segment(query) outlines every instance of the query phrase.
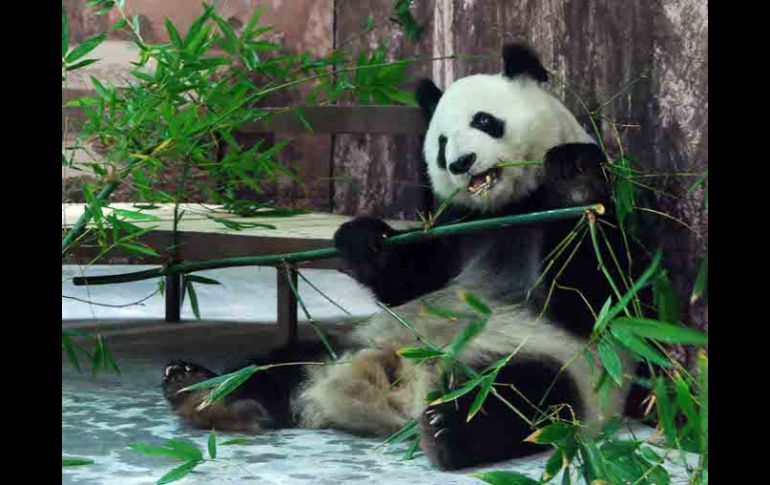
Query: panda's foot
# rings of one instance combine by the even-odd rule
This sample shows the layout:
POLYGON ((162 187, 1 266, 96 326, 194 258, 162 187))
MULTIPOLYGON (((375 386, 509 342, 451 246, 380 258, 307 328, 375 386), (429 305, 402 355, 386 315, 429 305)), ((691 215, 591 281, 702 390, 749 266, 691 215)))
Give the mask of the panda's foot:
POLYGON ((164 396, 172 405, 176 406, 184 401, 189 392, 181 393, 179 391, 191 385, 217 376, 218 375, 204 367, 191 363, 179 360, 176 360, 169 363, 164 369, 162 383, 162 387, 164 396))
POLYGON ((421 447, 432 463, 437 467, 443 470, 455 470, 469 466, 467 454, 464 449, 463 434, 465 422, 456 401, 429 406, 423 413, 420 424, 421 442, 421 447))
POLYGON ((264 407, 255 399, 239 398, 234 394, 210 405, 203 405, 204 398, 207 394, 207 390, 197 390, 181 392, 184 388, 217 376, 217 374, 202 366, 184 361, 177 360, 170 363, 164 368, 162 383, 163 392, 165 397, 171 405, 174 412, 186 422, 200 429, 214 429, 224 431, 257 432, 267 426, 270 422, 270 417, 264 407))

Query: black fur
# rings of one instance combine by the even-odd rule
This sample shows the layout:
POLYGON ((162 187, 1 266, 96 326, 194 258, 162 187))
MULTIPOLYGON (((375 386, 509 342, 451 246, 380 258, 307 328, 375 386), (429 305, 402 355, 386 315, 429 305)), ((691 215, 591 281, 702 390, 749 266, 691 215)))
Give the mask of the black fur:
POLYGON ((341 252, 343 264, 342 270, 371 289, 379 300, 388 305, 398 305, 440 288, 459 271, 458 242, 452 238, 447 238, 424 241, 408 245, 388 246, 384 245, 385 239, 401 233, 378 218, 362 216, 340 226, 334 237, 335 247, 341 252), (436 265, 437 260, 443 261, 441 265, 436 265))
POLYGON ((486 133, 493 138, 498 139, 504 135, 505 127, 505 121, 485 112, 477 112, 471 121, 470 126, 483 132, 486 133))
POLYGON ((426 124, 430 121, 442 95, 442 91, 438 88, 432 80, 428 79, 421 79, 418 84, 415 94, 416 100, 422 111, 426 124))
POLYGON ((458 174, 468 172, 474 163, 476 159, 476 153, 468 153, 461 156, 455 161, 449 165, 449 171, 453 174, 458 174))
POLYGON ((537 55, 527 46, 520 44, 509 44, 503 47, 503 72, 506 77, 514 78, 520 75, 528 75, 533 79, 539 82, 544 82, 548 81, 548 76, 547 72, 541 63, 537 55))
POLYGON ((441 134, 438 139, 439 151, 437 157, 437 166, 442 169, 446 169, 447 165, 446 158, 446 151, 447 137, 441 134))
MULTIPOLYGON (((165 371, 162 386, 165 397, 176 411, 185 419, 202 428, 209 429, 240 431, 246 431, 256 429, 252 425, 256 425, 259 429, 292 427, 296 424, 290 412, 289 401, 291 393, 304 380, 304 368, 299 365, 280 366, 258 371, 237 389, 222 400, 215 409, 208 413, 190 413, 204 395, 200 392, 192 392, 178 393, 183 388, 219 375, 201 365, 177 360, 170 362, 165 371)), ((249 365, 262 365, 316 361, 321 361, 328 357, 327 349, 318 341, 301 341, 294 343, 288 347, 276 349, 264 356, 247 360, 242 364, 225 372, 229 373, 249 365)), ((327 334, 327 338, 335 350, 341 353, 343 341, 327 334)))
MULTIPOLYGON (((340 227, 335 235, 335 245, 342 255, 346 272, 371 289, 379 300, 390 305, 401 304, 441 288, 467 264, 463 259, 464 254, 473 255, 475 246, 491 244, 500 249, 486 255, 485 259, 473 263, 499 269, 512 268, 511 255, 519 252, 517 245, 522 238, 522 226, 513 226, 485 232, 483 237, 475 234, 428 240, 406 245, 386 246, 384 240, 400 233, 378 218, 366 216, 356 218, 340 227)), ((576 205, 569 198, 572 190, 579 187, 588 195, 587 203, 603 203, 607 211, 604 217, 610 221, 613 212, 608 181, 602 171, 603 154, 597 145, 587 143, 562 145, 549 151, 545 159, 546 182, 539 190, 523 200, 509 205, 494 213, 483 213, 451 205, 442 214, 439 224, 561 208, 576 205)), ((556 324, 579 336, 590 336, 594 319, 581 295, 567 288, 578 288, 594 309, 598 310, 613 290, 599 271, 591 241, 586 239, 559 277, 559 288, 555 288, 548 302, 547 313, 556 324)), ((542 225, 544 236, 543 256, 547 254, 563 240, 575 226, 575 220, 549 222, 542 225)), ((529 303, 537 313, 542 309, 555 271, 551 271, 532 294, 529 303)), ((616 249, 624 247, 619 230, 603 225, 603 230, 616 250, 616 256, 625 269, 627 262, 624 252, 616 249)), ((526 292, 511 282, 511 292, 526 292)))
MULTIPOLYGON (((545 446, 522 441, 532 432, 532 427, 497 397, 489 394, 482 407, 468 423, 467 419, 470 408, 479 393, 478 389, 451 402, 428 406, 420 421, 421 446, 432 462, 442 470, 454 470, 513 458, 549 449, 545 446)), ((553 412, 564 420, 572 416, 568 409, 557 409, 561 403, 579 401, 578 392, 572 381, 559 371, 559 363, 540 360, 531 360, 515 357, 511 364, 501 370, 495 381, 498 394, 530 420, 536 422, 543 418, 521 395, 536 405, 546 396, 539 408, 546 413, 553 412), (520 394, 503 384, 513 385, 520 394), (549 389, 550 383, 555 381, 554 385, 549 389)), ((579 416, 582 409, 572 409, 579 416)))

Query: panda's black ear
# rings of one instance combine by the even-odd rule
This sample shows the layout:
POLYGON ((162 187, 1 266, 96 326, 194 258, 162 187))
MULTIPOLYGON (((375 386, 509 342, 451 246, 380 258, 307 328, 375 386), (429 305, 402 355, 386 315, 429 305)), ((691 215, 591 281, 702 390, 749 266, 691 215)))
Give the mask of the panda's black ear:
POLYGON ((415 93, 416 100, 422 111, 426 122, 429 122, 442 95, 442 91, 438 88, 432 80, 428 79, 421 79, 418 84, 415 93))
POLYGON ((538 82, 544 82, 548 81, 548 76, 547 72, 541 63, 536 53, 528 46, 521 44, 508 44, 503 47, 502 58, 503 56, 503 72, 506 77, 510 78, 514 78, 521 75, 528 75, 538 82))

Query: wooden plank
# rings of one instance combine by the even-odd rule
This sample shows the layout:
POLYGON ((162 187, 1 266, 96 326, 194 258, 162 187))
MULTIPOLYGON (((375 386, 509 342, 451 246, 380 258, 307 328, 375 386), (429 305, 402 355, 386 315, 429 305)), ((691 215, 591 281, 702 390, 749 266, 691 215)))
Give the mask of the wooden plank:
MULTIPOLYGON (((303 115, 312 127, 314 133, 343 134, 356 134, 419 135, 425 132, 426 128, 425 123, 419 108, 410 106, 310 106, 301 108, 303 115)), ((279 133, 307 133, 308 130, 299 117, 292 111, 282 111, 274 114, 268 122, 248 124, 241 130, 246 133, 270 132, 279 133)))
MULTIPOLYGON (((183 234, 194 233, 209 233, 256 238, 281 239, 313 239, 331 241, 335 232, 340 225, 349 220, 349 216, 336 214, 312 212, 285 217, 242 217, 225 212, 220 206, 203 204, 181 204, 180 209, 186 212, 180 226, 183 234), (222 219, 244 223, 254 223, 272 226, 273 228, 260 227, 246 228, 240 230, 230 229, 219 223, 207 218, 205 214, 213 215, 222 219)), ((171 231, 173 224, 173 204, 159 204, 156 209, 142 211, 142 213, 155 216, 158 220, 146 221, 130 221, 138 226, 145 227, 155 226, 154 232, 171 231)), ((83 213, 86 205, 81 203, 64 203, 62 207, 62 227, 70 227, 83 213)), ((102 209, 105 216, 111 214, 111 208, 130 210, 137 210, 132 203, 112 203, 109 208, 102 209)), ((402 221, 388 221, 395 229, 406 229, 419 226, 419 223, 402 221)))
MULTIPOLYGON (((315 134, 367 134, 412 135, 417 136, 425 132, 426 126, 419 108, 414 106, 307 106, 301 108, 302 114, 312 127, 315 134)), ((295 112, 286 108, 260 108, 275 112, 269 121, 246 124, 240 132, 246 133, 304 134, 311 133, 295 112)), ((62 91, 63 104, 83 96, 95 96, 95 91, 68 89, 62 91)), ((62 107, 62 119, 66 116, 75 121, 84 119, 81 109, 76 107, 62 107)))
POLYGON ((298 289, 298 283, 297 272, 292 265, 282 265, 277 267, 277 308, 278 346, 288 346, 296 340, 297 334, 297 299, 291 287, 298 289))

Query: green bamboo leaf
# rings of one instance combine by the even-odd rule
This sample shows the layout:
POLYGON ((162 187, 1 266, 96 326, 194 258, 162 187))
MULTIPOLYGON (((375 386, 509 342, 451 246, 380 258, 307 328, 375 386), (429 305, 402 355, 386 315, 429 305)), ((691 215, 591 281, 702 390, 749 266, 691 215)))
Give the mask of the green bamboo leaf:
POLYGON ((190 304, 196 319, 200 320, 200 312, 198 302, 197 294, 192 283, 187 275, 184 278, 185 283, 184 284, 187 293, 188 293, 190 304))
POLYGON ((208 395, 205 399, 205 404, 208 405, 212 404, 220 400, 234 391, 254 374, 259 368, 255 366, 250 366, 234 373, 233 373, 208 395))
POLYGON ((298 106, 293 109, 293 110, 307 131, 313 134, 314 130, 312 126, 305 116, 303 110, 298 106))
POLYGON ((466 420, 468 422, 478 413, 486 399, 491 389, 497 374, 491 375, 482 380, 477 394, 469 410, 466 420))
POLYGON ((452 401, 470 392, 480 384, 482 380, 487 377, 480 375, 468 381, 458 388, 450 392, 431 402, 430 405, 434 405, 448 402, 452 401))
POLYGON ((613 336, 617 338, 625 347, 637 355, 649 361, 654 364, 667 368, 674 366, 668 358, 667 358, 656 349, 647 344, 644 340, 638 337, 628 330, 621 327, 613 326, 610 330, 613 336))
POLYGON ((470 475, 477 478, 487 483, 494 485, 538 485, 539 482, 521 473, 509 471, 494 471, 490 472, 483 472, 470 475))
POLYGON ((69 360, 79 373, 81 372, 81 368, 79 364, 79 361, 75 352, 73 343, 69 337, 62 335, 62 346, 63 350, 66 354, 69 360))
POLYGON ((113 213, 119 216, 121 216, 129 219, 145 221, 156 221, 161 219, 157 216, 152 214, 143 213, 138 211, 134 211, 117 208, 113 208, 113 213))
POLYGON ((212 459, 216 459, 217 453, 217 448, 215 431, 212 429, 209 435, 208 443, 208 447, 209 457, 212 459))
POLYGON ((612 303, 612 298, 610 295, 602 307, 597 317, 594 327, 594 334, 601 332, 606 325, 608 321, 607 317, 612 303))
POLYGON ((203 284, 212 285, 221 285, 221 282, 210 278, 204 277, 197 275, 186 275, 186 279, 192 282, 203 284))
POLYGON ((481 313, 486 316, 490 316, 492 312, 491 309, 478 298, 474 295, 466 291, 460 291, 459 295, 461 300, 470 306, 475 310, 481 313))
POLYGON ((541 478, 541 483, 546 483, 556 476, 560 470, 564 467, 563 453, 561 449, 556 449, 551 455, 545 464, 544 471, 541 478))
POLYGON ((396 351, 401 357, 409 359, 423 359, 441 356, 444 355, 444 352, 437 350, 432 350, 424 348, 402 348, 396 351))
POLYGON ((658 251, 653 258, 653 260, 650 265, 634 283, 630 289, 621 298, 618 303, 612 306, 606 317, 607 321, 611 320, 624 310, 636 293, 644 287, 649 279, 657 272, 662 258, 662 252, 658 251))
POLYGON ((112 31, 118 30, 128 26, 128 22, 126 18, 121 18, 109 29, 112 31))
POLYGON ((708 457, 708 357, 701 351, 698 356, 698 371, 700 411, 700 428, 699 432, 700 444, 700 452, 705 458, 706 464, 708 457))
POLYGON ((94 462, 93 460, 80 458, 62 458, 62 467, 81 466, 93 464, 94 462))
POLYGON ((447 347, 445 354, 445 360, 450 361, 460 354, 467 344, 477 335, 483 330, 487 323, 487 319, 473 321, 469 324, 457 335, 453 339, 447 347))
POLYGON ((618 385, 622 385, 623 373, 621 360, 609 341, 604 339, 599 342, 597 346, 599 354, 599 357, 604 367, 610 376, 618 385))
POLYGON ((62 44, 62 57, 64 57, 69 49, 69 43, 68 20, 67 15, 63 4, 62 6, 62 36, 61 40, 62 44))
POLYGON ((177 450, 168 447, 156 446, 143 443, 134 443, 127 446, 134 451, 150 456, 163 456, 178 459, 184 459, 177 450))
POLYGON ((67 65, 65 69, 67 71, 72 71, 86 66, 94 63, 98 61, 98 59, 87 59, 72 65, 67 65))
POLYGON ((391 435, 382 443, 385 445, 392 444, 396 444, 406 440, 410 438, 419 436, 419 429, 417 420, 412 420, 402 427, 402 428, 391 435))
POLYGON ((620 317, 615 319, 612 325, 615 327, 626 330, 638 336, 662 342, 686 345, 697 345, 704 346, 708 344, 708 336, 704 333, 698 330, 660 321, 649 319, 620 317))
POLYGON ((69 52, 67 54, 65 58, 67 65, 81 58, 93 50, 103 42, 107 38, 107 34, 103 33, 102 34, 98 34, 87 39, 69 52))
POLYGON ((696 278, 690 300, 692 304, 696 302, 702 297, 707 288, 708 276, 708 252, 707 250, 701 263, 696 278))
POLYGON ((584 464, 583 468, 583 472, 587 482, 593 484, 594 480, 607 480, 608 476, 604 460, 593 439, 582 434, 580 440, 577 444, 579 452, 584 464))
POLYGON ((679 298, 670 281, 665 272, 661 272, 657 278, 653 282, 653 292, 655 305, 658 310, 658 319, 662 321, 678 322, 681 321, 681 312, 679 298))
MULTIPOLYGON (((254 28, 258 22, 263 12, 265 11, 266 7, 260 6, 255 9, 244 30, 244 36, 252 36, 254 28)), ((267 26, 263 28, 271 27, 272 29, 272 26, 267 26)))
POLYGON ((170 19, 166 17, 164 20, 164 23, 169 36, 169 38, 174 46, 179 49, 183 48, 183 43, 178 31, 170 19))
POLYGON ((374 23, 374 15, 370 13, 367 17, 364 23, 363 27, 363 31, 367 33, 371 31, 374 23))
POLYGON ((160 257, 160 254, 153 249, 149 247, 141 245, 129 243, 122 242, 117 245, 123 248, 132 252, 139 253, 151 256, 160 257))
POLYGON ((419 448, 420 440, 421 439, 414 439, 409 447, 405 453, 403 457, 403 460, 408 461, 408 460, 412 460, 414 458, 414 454, 417 450, 419 448))
POLYGON ((466 312, 458 312, 450 310, 443 308, 434 307, 427 303, 423 302, 425 309, 429 314, 443 318, 449 320, 468 320, 476 318, 476 315, 466 312))
POLYGON ((250 440, 243 438, 238 438, 230 440, 220 443, 220 446, 228 446, 245 444, 250 442, 252 440, 250 440))
POLYGON ((655 379, 654 391, 655 389, 656 407, 658 412, 659 424, 662 427, 668 446, 674 446, 676 442, 676 431, 675 418, 677 410, 676 405, 670 398, 665 381, 661 376, 655 379))
POLYGON ((156 485, 162 485, 174 482, 179 480, 183 478, 191 472, 197 466, 203 462, 200 460, 192 460, 173 469, 167 473, 156 482, 156 485))
POLYGON ((255 372, 260 369, 255 365, 252 365, 233 372, 212 378, 193 384, 182 389, 178 392, 185 392, 195 390, 208 389, 217 387, 234 375, 243 372, 255 372))
POLYGON ((110 96, 103 84, 97 79, 93 76, 90 77, 92 84, 99 95, 104 99, 106 99, 110 98, 110 96))
POLYGON ((527 437, 524 441, 541 444, 551 444, 561 442, 570 436, 574 431, 574 427, 566 423, 556 422, 537 430, 527 437))
POLYGON ((640 447, 640 453, 642 457, 654 464, 661 463, 663 462, 663 459, 648 446, 640 447))
POLYGON ((169 447, 177 452, 179 457, 186 460, 201 460, 203 457, 201 450, 193 443, 189 441, 171 439, 167 441, 169 447))
POLYGON ((97 336, 95 342, 94 349, 91 355, 92 363, 92 374, 94 378, 98 375, 99 371, 102 369, 104 361, 104 348, 101 339, 97 336))

